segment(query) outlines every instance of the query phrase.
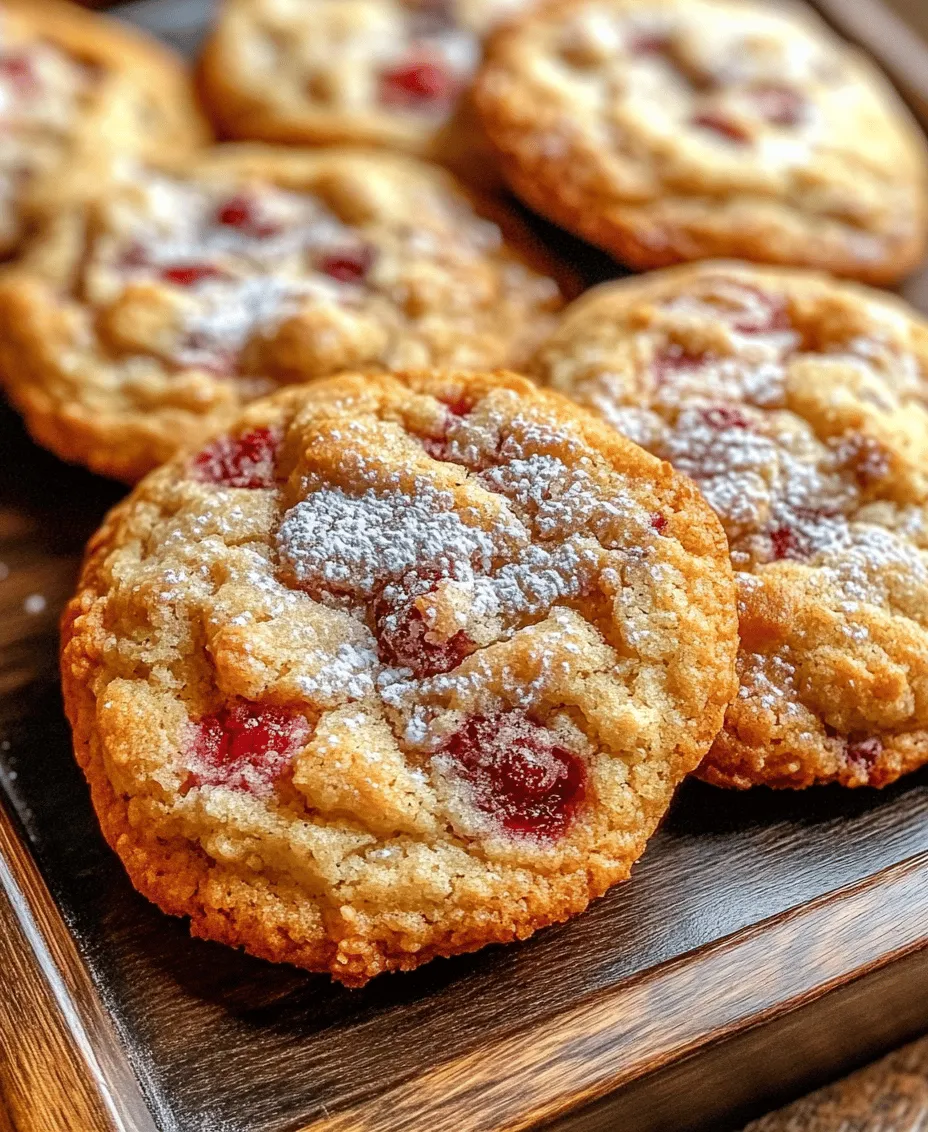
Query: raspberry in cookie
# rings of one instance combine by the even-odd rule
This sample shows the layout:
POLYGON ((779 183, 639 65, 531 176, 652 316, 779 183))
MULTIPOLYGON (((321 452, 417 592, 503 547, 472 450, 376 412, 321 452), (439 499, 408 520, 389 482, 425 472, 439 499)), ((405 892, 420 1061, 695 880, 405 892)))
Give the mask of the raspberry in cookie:
POLYGON ((96 187, 106 174, 108 162, 125 153, 154 155, 189 150, 205 142, 210 133, 198 109, 183 65, 161 46, 119 24, 54 0, 0 0, 0 103, 3 126, 0 136, 0 256, 8 257, 18 250, 32 213, 55 188, 62 174, 96 187))
POLYGON ((517 938, 574 915, 630 872, 681 780, 708 750, 733 691, 737 628, 733 583, 724 535, 710 508, 686 479, 569 402, 516 376, 430 373, 342 377, 282 391, 251 406, 219 438, 157 470, 114 510, 94 540, 64 626, 63 682, 76 748, 104 831, 138 888, 168 912, 191 917, 193 933, 359 985, 379 973, 517 938))
POLYGON ((644 269, 718 256, 733 256, 764 263, 816 267, 867 282, 895 282, 920 262, 926 245, 926 150, 924 138, 893 91, 873 67, 808 13, 750 0, 557 0, 495 36, 476 86, 476 101, 511 186, 530 206, 634 267, 644 269))
POLYGON ((390 369, 435 364, 474 367, 519 364, 544 333, 561 301, 556 282, 534 270, 550 266, 513 217, 475 204, 442 169, 383 152, 340 150, 295 151, 229 146, 172 166, 138 168, 92 203, 64 199, 50 215, 20 270, 0 280, 0 378, 37 439, 65 458, 130 482, 233 417, 243 404, 278 387, 359 366, 390 369))
POLYGON ((539 353, 533 369, 542 380, 596 411, 612 425, 693 479, 719 516, 729 539, 738 587, 742 643, 738 663, 741 688, 700 774, 720 786, 804 787, 816 783, 882 786, 928 761, 928 324, 897 298, 806 272, 709 262, 600 287, 567 310, 557 332, 539 353))
POLYGON ((201 61, 202 87, 212 116, 225 137, 294 144, 359 143, 397 148, 446 162, 471 180, 492 180, 493 159, 478 128, 468 95, 472 75, 480 60, 483 39, 493 27, 526 8, 531 0, 226 0, 201 61))

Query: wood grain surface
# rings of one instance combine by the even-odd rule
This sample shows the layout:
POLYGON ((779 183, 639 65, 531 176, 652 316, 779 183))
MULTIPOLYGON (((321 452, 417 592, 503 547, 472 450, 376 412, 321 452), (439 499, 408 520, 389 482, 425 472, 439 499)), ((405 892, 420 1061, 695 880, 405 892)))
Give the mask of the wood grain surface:
POLYGON ((0 820, 0 969, 7 992, 0 997, 0 1099, 5 1108, 7 1125, 17 1132, 49 1132, 74 1128, 83 1132, 157 1132, 109 1016, 90 981, 72 938, 33 862, 8 820, 0 820))
POLYGON ((359 1127, 375 1132, 513 1132, 538 1125, 605 1094, 702 1046, 790 1011, 846 980, 928 945, 928 851, 859 884, 836 893, 617 986, 609 992, 422 1075, 360 1107, 311 1125, 313 1132, 348 1132, 359 1127))

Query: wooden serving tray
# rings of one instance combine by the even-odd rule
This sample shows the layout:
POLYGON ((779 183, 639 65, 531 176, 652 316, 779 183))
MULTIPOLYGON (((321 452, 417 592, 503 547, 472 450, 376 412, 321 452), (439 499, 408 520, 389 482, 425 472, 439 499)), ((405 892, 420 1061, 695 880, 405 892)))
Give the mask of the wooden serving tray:
MULTIPOLYGON (((514 1132, 549 1124, 561 1130, 621 1129, 636 1132, 724 1131, 928 1028, 928 769, 886 790, 726 793, 689 781, 632 877, 581 917, 519 945, 434 963, 413 974, 381 978, 360 992, 336 988, 325 978, 267 964, 217 945, 189 939, 184 923, 167 918, 135 893, 97 830, 61 711, 57 682, 57 615, 73 584, 81 548, 119 489, 58 462, 30 444, 12 412, 0 411, 0 1132, 514 1132)), ((134 8, 147 23, 185 43, 196 32, 195 0, 145 0, 134 8)), ((928 311, 928 272, 909 291, 928 311)), ((845 0, 826 0, 835 17, 845 0)))

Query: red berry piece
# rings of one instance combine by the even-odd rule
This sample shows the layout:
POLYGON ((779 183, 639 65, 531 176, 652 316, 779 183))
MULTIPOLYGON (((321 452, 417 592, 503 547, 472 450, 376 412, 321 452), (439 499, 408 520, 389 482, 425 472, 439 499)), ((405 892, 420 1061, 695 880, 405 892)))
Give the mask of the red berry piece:
POLYGON ((150 259, 147 249, 140 243, 134 242, 126 247, 119 259, 120 266, 124 269, 129 269, 144 268, 150 266, 150 259))
POLYGON ((657 351, 651 363, 651 370, 656 384, 661 385, 673 379, 674 375, 690 372, 695 372, 704 366, 709 359, 705 354, 693 354, 686 352, 681 346, 673 345, 657 351))
POLYGON ((0 76, 12 86, 18 95, 33 96, 39 92, 41 84, 32 60, 30 56, 24 52, 18 52, 0 57, 0 76))
POLYGON ((181 287, 191 287, 208 280, 215 280, 225 278, 225 273, 213 265, 199 264, 179 264, 166 266, 161 269, 161 278, 165 281, 181 287))
POLYGON ((317 264, 318 270, 343 283, 360 284, 365 280, 376 259, 376 250, 368 244, 332 250, 322 255, 317 264))
POLYGON ((770 531, 771 549, 774 560, 795 559, 800 559, 804 557, 801 543, 797 535, 791 528, 783 526, 770 531))
POLYGON ((415 51, 396 66, 380 75, 380 99, 383 104, 395 107, 432 109, 448 105, 457 93, 458 83, 446 64, 439 58, 421 51, 415 51))
POLYGON ((870 769, 883 754, 884 747, 882 741, 878 736, 852 735, 846 741, 846 756, 849 761, 870 769))
POLYGON ((216 212, 216 222, 220 225, 237 229, 246 235, 258 238, 267 238, 280 233, 280 225, 269 220, 262 215, 259 202, 255 198, 239 193, 220 205, 216 212))
POLYGON ((665 515, 658 512, 650 514, 650 523, 653 530, 660 534, 666 529, 668 521, 665 515))
POLYGON ((737 121, 720 111, 704 111, 692 117, 691 124, 701 129, 712 132, 729 142, 743 146, 751 142, 750 133, 737 121))
POLYGON ((722 405, 703 409, 700 414, 704 422, 712 429, 718 431, 723 431, 734 428, 743 429, 749 429, 751 424, 750 420, 743 412, 732 406, 722 405))
POLYGON ((470 786, 473 801, 478 809, 493 816, 503 829, 513 836, 552 842, 564 836, 586 797, 586 770, 582 760, 558 744, 554 734, 517 710, 488 717, 473 717, 438 751, 438 757, 449 760, 454 772, 470 786))
POLYGON ((784 127, 794 127, 800 124, 805 117, 806 109, 805 99, 794 89, 784 85, 771 84, 754 88, 751 92, 751 97, 760 117, 771 124, 784 127))
POLYGON ((309 738, 311 727, 303 715, 277 707, 241 702, 222 709, 217 713, 194 722, 195 734, 191 752, 192 767, 183 788, 183 794, 198 786, 223 786, 233 790, 255 793, 267 792, 289 767, 294 757, 309 738))
POLYGON ((379 656, 384 663, 410 669, 416 678, 421 679, 448 672, 456 668, 467 655, 474 651, 473 643, 467 634, 461 631, 445 641, 436 642, 428 640, 425 620, 413 600, 395 601, 381 597, 374 610, 379 656))
POLYGON ((669 51, 671 44, 670 38, 665 32, 641 30, 631 34, 628 39, 626 45, 630 54, 637 56, 658 55, 665 54, 669 51))
POLYGON ((269 428, 259 428, 237 437, 223 436, 216 439, 194 457, 193 467, 196 478, 204 482, 230 487, 248 489, 271 488, 275 486, 275 468, 277 451, 280 438, 277 432, 269 428))

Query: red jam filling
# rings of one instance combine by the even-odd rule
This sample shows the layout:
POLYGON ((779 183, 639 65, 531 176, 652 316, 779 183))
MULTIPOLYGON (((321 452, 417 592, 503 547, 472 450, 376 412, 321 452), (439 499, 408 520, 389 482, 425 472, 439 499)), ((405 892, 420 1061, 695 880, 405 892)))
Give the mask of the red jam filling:
POLYGON ((849 761, 868 768, 872 767, 882 755, 884 748, 880 737, 863 735, 855 736, 851 735, 848 739, 846 745, 846 754, 849 761))
POLYGON ((179 264, 166 266, 161 269, 161 278, 165 281, 181 287, 192 287, 204 281, 225 278, 224 272, 212 265, 204 264, 179 264))
POLYGON ((304 716, 278 707, 242 702, 232 705, 194 722, 195 735, 192 747, 192 760, 196 769, 190 771, 183 789, 184 793, 195 787, 207 785, 248 792, 271 788, 289 767, 294 757, 309 737, 311 728, 304 716))
POLYGON ((630 54, 638 56, 663 54, 667 52, 671 45, 670 37, 665 33, 658 31, 642 31, 631 33, 627 41, 627 49, 630 54))
POLYGON ((747 145, 751 140, 749 132, 739 123, 730 117, 718 111, 705 111, 693 116, 691 120, 693 126, 712 132, 728 141, 740 145, 747 145))
POLYGON ((452 759, 458 775, 471 787, 475 806, 492 816, 510 835, 552 842, 564 836, 586 797, 586 770, 582 760, 558 744, 553 734, 517 710, 492 716, 471 718, 450 739, 438 754, 452 759))
POLYGON ((777 528, 770 532, 771 548, 773 560, 800 559, 805 557, 801 543, 794 531, 787 526, 777 528))
POLYGON ((474 650, 473 640, 462 631, 444 641, 428 641, 428 627, 414 600, 401 595, 393 600, 381 596, 372 611, 376 626, 378 653, 385 664, 395 664, 400 668, 410 668, 417 680, 451 671, 474 650))
POLYGON ((678 345, 672 345, 656 351, 651 363, 651 370, 656 384, 660 385, 670 380, 677 374, 696 371, 705 365, 709 358, 704 354, 691 354, 678 345))
POLYGON ((805 114, 806 104, 804 98, 792 88, 787 86, 773 84, 755 88, 750 94, 758 113, 764 120, 774 125, 785 127, 796 127, 802 120, 805 114))
POLYGON ((441 60, 421 52, 416 52, 380 76, 380 100, 384 105, 408 108, 429 108, 445 105, 451 101, 457 92, 457 81, 448 68, 441 60))
POLYGON ((668 521, 665 515, 658 512, 650 514, 650 520, 651 526, 657 533, 661 533, 666 529, 668 521))
POLYGON ((421 679, 451 671, 475 649, 473 643, 465 632, 461 631, 445 641, 434 642, 427 639, 427 625, 421 613, 412 600, 395 603, 382 598, 375 605, 374 613, 379 656, 384 663, 410 669, 416 678, 421 679))
POLYGON ((11 84, 18 94, 26 96, 38 94, 41 85, 31 57, 24 52, 20 52, 0 57, 0 76, 11 84))
POLYGON ((368 245, 361 245, 357 247, 347 247, 326 253, 319 260, 317 266, 320 271, 341 282, 348 283, 360 283, 365 280, 376 259, 375 249, 368 245))
POLYGON ((259 238, 268 238, 280 232, 280 226, 262 216, 258 202, 253 198, 243 194, 238 194, 220 205, 216 212, 216 222, 221 225, 237 229, 247 235, 259 238))
POLYGON ((275 430, 268 428, 259 428, 237 437, 223 436, 216 439, 194 457, 193 465, 196 476, 201 481, 229 487, 251 489, 275 487, 275 466, 280 437, 275 430))
POLYGON ((745 429, 750 428, 751 423, 749 419, 742 411, 732 406, 715 406, 701 410, 700 414, 705 423, 714 430, 723 431, 734 428, 745 429))

